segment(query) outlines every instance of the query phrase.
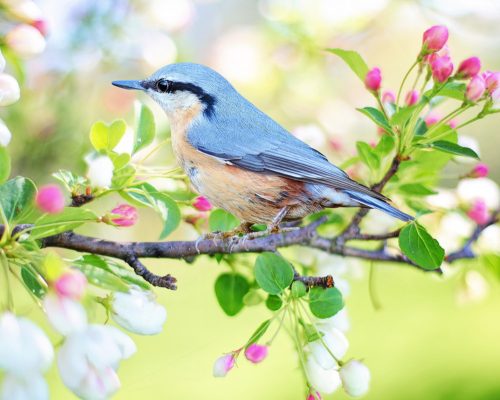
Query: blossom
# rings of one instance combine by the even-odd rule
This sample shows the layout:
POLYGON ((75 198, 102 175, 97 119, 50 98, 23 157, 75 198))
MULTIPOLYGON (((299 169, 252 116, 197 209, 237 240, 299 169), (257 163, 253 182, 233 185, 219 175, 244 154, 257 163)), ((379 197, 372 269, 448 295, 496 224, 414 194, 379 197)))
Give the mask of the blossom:
POLYGON ((309 343, 309 347, 311 354, 322 368, 327 369, 337 366, 337 361, 332 357, 332 353, 336 359, 342 359, 347 352, 349 344, 347 339, 341 331, 335 328, 331 328, 330 330, 323 330, 319 332, 323 334, 322 338, 309 343))
POLYGON ((84 309, 82 305, 69 297, 61 297, 53 293, 48 293, 43 300, 43 304, 49 321, 54 328, 63 335, 66 335, 83 330, 87 325, 87 317, 84 309))
POLYGON ((47 383, 41 374, 31 374, 21 377, 7 373, 5 374, 0 392, 0 398, 7 400, 49 400, 49 392, 47 383))
POLYGON ((4 73, 0 73, 0 106, 7 106, 14 103, 19 100, 20 96, 20 88, 18 83, 16 79, 10 75, 4 73))
POLYGON ((465 96, 468 101, 474 102, 478 101, 483 95, 486 89, 485 79, 480 75, 476 75, 470 80, 466 88, 466 92, 465 96))
POLYGON ((426 30, 423 35, 423 52, 426 53, 431 52, 435 52, 441 50, 445 45, 448 39, 449 34, 448 29, 444 26, 436 25, 426 30))
POLYGON ((500 206, 500 194, 498 186, 493 180, 486 178, 472 178, 460 180, 457 186, 457 194, 461 202, 470 205, 478 198, 482 199, 485 203, 488 209, 494 210, 500 206))
POLYGON ((491 99, 493 104, 493 107, 492 108, 496 110, 499 108, 500 104, 500 87, 493 91, 491 95, 491 99))
POLYGON ((43 212, 51 214, 55 214, 61 212, 64 208, 65 204, 65 200, 64 195, 61 189, 56 185, 45 185, 40 188, 37 193, 35 202, 37 207, 43 212))
POLYGON ((37 20, 42 18, 42 12, 38 5, 34 1, 28 0, 19 0, 13 1, 4 1, 9 13, 15 17, 19 19, 28 23, 32 23, 37 20))
POLYGON ((102 188, 110 187, 112 182, 114 167, 113 163, 110 158, 106 156, 101 155, 94 158, 87 158, 86 161, 89 167, 88 169, 87 176, 90 181, 91 185, 95 187, 104 187, 102 188))
POLYGON ((416 90, 410 90, 412 91, 408 92, 405 98, 405 102, 407 106, 411 106, 416 104, 419 100, 419 92, 416 90))
POLYGON ((487 176, 489 172, 489 168, 487 164, 483 163, 478 163, 469 174, 469 176, 479 178, 485 177, 487 176))
POLYGON ((368 368, 361 361, 355 360, 351 360, 340 368, 339 372, 343 387, 347 394, 354 397, 358 397, 364 395, 368 390, 371 376, 368 368))
POLYGON ((396 101, 396 97, 394 92, 390 90, 387 90, 383 92, 382 97, 382 102, 384 103, 395 104, 396 101))
POLYGON ((112 311, 112 317, 114 321, 124 328, 135 333, 145 335, 153 335, 161 332, 167 317, 166 309, 154 301, 154 292, 140 289, 139 287, 131 287, 129 292, 117 292, 113 294, 112 311))
POLYGON ((442 117, 438 114, 434 112, 429 112, 425 118, 424 121, 425 123, 428 127, 433 125, 439 122, 441 118, 442 117))
POLYGON ((43 331, 31 321, 22 317, 18 317, 8 312, 0 316, 0 370, 4 370, 9 374, 19 377, 26 377, 32 375, 37 375, 48 369, 52 362, 54 354, 52 345, 43 331))
POLYGON ((80 300, 83 296, 85 292, 87 285, 87 280, 84 274, 78 270, 72 269, 61 274, 54 283, 54 288, 56 293, 60 296, 64 297, 68 297, 75 300, 80 300))
POLYGON ((472 77, 478 74, 481 68, 481 63, 479 57, 471 57, 462 61, 459 65, 457 72, 455 76, 458 79, 467 79, 472 77))
POLYGON ((245 349, 245 357, 250 361, 253 363, 259 363, 264 360, 267 356, 268 352, 268 347, 264 345, 261 345, 253 343, 245 349))
POLYGON ((5 68, 6 64, 6 62, 5 58, 2 53, 0 49, 0 72, 3 72, 5 68))
POLYGON ((10 142, 12 136, 10 131, 4 122, 0 119, 0 146, 6 147, 10 142))
POLYGON ((467 214, 469 218, 476 222, 476 223, 481 225, 486 223, 489 219, 489 215, 487 206, 484 200, 479 198, 474 201, 472 207, 468 210, 467 214))
POLYGON ((213 366, 213 376, 216 377, 225 377, 229 371, 233 368, 235 363, 235 359, 233 354, 226 354, 226 355, 219 357, 215 362, 213 366))
POLYGON ((77 332, 73 332, 67 337, 58 354, 57 362, 60 375, 64 384, 78 396, 85 399, 105 399, 110 397, 120 388, 120 382, 116 372, 120 361, 129 357, 137 351, 134 342, 125 334, 113 326, 92 324, 77 332))
POLYGON ((365 81, 365 85, 367 89, 371 91, 376 92, 380 89, 382 77, 381 76, 381 70, 376 67, 372 69, 366 74, 365 81))
POLYGON ((495 72, 487 71, 481 76, 484 78, 487 92, 491 93, 495 90, 500 87, 500 72, 495 72))
POLYGON ((321 331, 324 327, 325 330, 333 329, 337 329, 345 333, 350 329, 350 323, 346 307, 345 307, 331 317, 324 319, 318 320, 318 327, 321 331))
POLYGON ((122 227, 127 227, 131 226, 135 224, 138 218, 138 216, 136 208, 127 204, 121 204, 114 208, 111 212, 112 214, 121 215, 121 217, 113 218, 110 220, 115 224, 122 227))
POLYGON ((453 71, 453 64, 449 56, 443 56, 441 57, 437 57, 430 65, 432 73, 434 80, 440 83, 445 83, 451 75, 453 71))
POLYGON ((306 363, 305 370, 308 381, 313 388, 318 391, 323 393, 330 394, 337 390, 341 385, 341 381, 339 373, 335 368, 325 369, 319 365, 316 361, 314 357, 309 356, 306 363))
POLYGON ((319 392, 316 391, 315 393, 309 393, 306 399, 307 400, 321 400, 322 398, 319 392))
POLYGON ((206 197, 202 196, 197 196, 193 203, 193 207, 200 211, 210 211, 213 207, 209 200, 206 197))
POLYGON ((7 34, 5 38, 6 44, 15 52, 21 56, 28 57, 36 55, 42 52, 45 48, 46 42, 39 30, 30 25, 24 24, 20 24, 15 27, 9 32, 7 34))

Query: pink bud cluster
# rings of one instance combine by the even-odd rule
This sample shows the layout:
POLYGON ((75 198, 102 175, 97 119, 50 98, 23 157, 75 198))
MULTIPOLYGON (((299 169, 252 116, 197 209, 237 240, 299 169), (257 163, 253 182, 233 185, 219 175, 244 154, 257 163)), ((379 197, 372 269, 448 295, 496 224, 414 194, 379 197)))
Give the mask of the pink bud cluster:
POLYGON ((123 227, 127 227, 131 226, 135 224, 138 218, 138 216, 136 208, 127 204, 121 204, 114 208, 111 212, 112 214, 119 215, 119 217, 112 218, 111 220, 115 225, 123 227))
MULTIPOLYGON (((230 370, 234 367, 237 357, 242 349, 240 349, 233 352, 220 357, 216 360, 213 366, 213 377, 225 377, 230 370)), ((253 343, 246 348, 244 353, 246 358, 251 362, 255 364, 262 362, 266 358, 268 354, 268 346, 253 343)))

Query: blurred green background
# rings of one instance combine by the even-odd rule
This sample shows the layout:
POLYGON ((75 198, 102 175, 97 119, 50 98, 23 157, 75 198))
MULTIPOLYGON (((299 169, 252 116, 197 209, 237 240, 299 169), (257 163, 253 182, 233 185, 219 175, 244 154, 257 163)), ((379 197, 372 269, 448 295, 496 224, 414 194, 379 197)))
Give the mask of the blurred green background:
MULTIPOLYGON (((314 146, 324 151, 333 162, 341 162, 353 155, 356 140, 375 140, 377 130, 354 109, 374 102, 355 76, 336 58, 320 50, 325 47, 339 47, 358 50, 370 65, 382 68, 384 88, 394 89, 418 52, 423 30, 434 24, 446 24, 450 30, 450 51, 455 64, 472 54, 480 57, 486 69, 500 70, 500 0, 422 0, 418 1, 362 0, 153 0, 67 0, 44 0, 39 2, 49 22, 48 48, 43 55, 27 62, 21 101, 1 111, 14 136, 10 148, 14 163, 14 173, 32 177, 40 184, 52 181, 50 174, 60 168, 84 173, 83 155, 91 149, 87 134, 92 123, 100 118, 106 121, 124 117, 131 122, 134 94, 111 87, 111 80, 145 77, 163 65, 180 60, 206 63, 221 72, 247 97, 289 129, 298 132, 314 146)), ((366 399, 500 399, 500 298, 497 281, 489 279, 474 296, 469 294, 465 271, 475 266, 472 260, 445 279, 399 266, 376 265, 373 278, 374 288, 383 308, 374 309, 368 291, 368 264, 350 277, 351 293, 347 300, 351 326, 348 336, 351 345, 348 356, 363 358, 372 371, 372 388, 366 399)), ((135 337, 139 352, 119 368, 123 386, 116 399, 305 399, 304 387, 291 342, 284 332, 271 348, 269 358, 258 366, 243 362, 224 379, 212 379, 212 363, 219 355, 240 346, 267 315, 263 307, 248 308, 235 318, 226 317, 217 305, 213 290, 214 279, 225 268, 204 257, 191 264, 168 260, 146 262, 157 272, 170 272, 180 280, 178 292, 158 291, 160 300, 167 308, 169 317, 163 334, 153 337, 135 337)), ((467 127, 462 133, 479 141, 482 160, 490 165, 492 178, 499 182, 500 116, 494 116, 467 127)), ((88 233, 124 240, 155 240, 160 229, 155 215, 144 212, 136 228, 120 231, 104 227, 88 233)), ((63 387, 54 368, 49 375, 53 399, 69 399, 73 396, 63 387)), ((160 133, 168 133, 168 120, 154 104, 160 133)), ((448 173, 452 179, 443 181, 444 186, 450 185, 464 167, 455 164, 448 173)), ((185 225, 173 238, 195 238, 195 232, 185 225)), ((166 154, 161 154, 151 164, 160 166, 166 154)), ((112 203, 96 203, 97 208, 107 209, 112 203)), ((35 308, 26 302, 26 312, 36 313, 35 308)), ((347 397, 340 391, 331 398, 347 397)), ((139 100, 151 103, 142 95, 139 100)))

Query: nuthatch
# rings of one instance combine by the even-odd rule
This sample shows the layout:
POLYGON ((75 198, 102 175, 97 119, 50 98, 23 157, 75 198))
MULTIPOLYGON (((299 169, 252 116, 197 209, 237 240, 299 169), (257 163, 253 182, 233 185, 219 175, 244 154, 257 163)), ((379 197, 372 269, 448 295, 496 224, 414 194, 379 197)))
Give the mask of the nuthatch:
POLYGON ((143 90, 161 106, 169 118, 171 126, 173 148, 179 163, 190 179, 195 190, 209 199, 215 206, 225 209, 246 223, 246 228, 252 223, 266 223, 270 229, 276 229, 281 221, 299 219, 324 208, 343 207, 367 207, 381 210, 403 221, 408 221, 414 218, 389 205, 388 198, 354 181, 343 171, 329 162, 325 156, 294 136, 240 95, 230 83, 218 73, 205 66, 192 63, 179 63, 165 66, 144 80, 113 81, 113 85, 126 89, 143 90))

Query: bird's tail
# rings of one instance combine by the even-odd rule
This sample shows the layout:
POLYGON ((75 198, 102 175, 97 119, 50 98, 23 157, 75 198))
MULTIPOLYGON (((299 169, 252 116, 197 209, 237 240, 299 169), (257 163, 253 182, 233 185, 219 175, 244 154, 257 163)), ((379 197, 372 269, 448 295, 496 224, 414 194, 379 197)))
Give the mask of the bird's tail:
POLYGON ((415 218, 397 209, 386 202, 366 194, 355 191, 348 190, 344 190, 352 199, 366 206, 383 211, 392 216, 406 222, 414 219, 415 218))

